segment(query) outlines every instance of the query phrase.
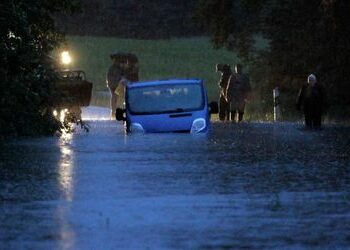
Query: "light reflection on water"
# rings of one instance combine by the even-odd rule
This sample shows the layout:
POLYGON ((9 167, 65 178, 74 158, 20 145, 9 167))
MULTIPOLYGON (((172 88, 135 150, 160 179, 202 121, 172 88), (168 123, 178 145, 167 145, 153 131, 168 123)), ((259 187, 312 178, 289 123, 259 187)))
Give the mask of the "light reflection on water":
POLYGON ((73 138, 73 134, 69 133, 63 133, 60 139, 59 146, 61 155, 60 156, 59 165, 59 169, 58 182, 63 193, 65 200, 72 201, 74 196, 74 182, 73 178, 74 162, 74 153, 71 148, 72 138, 73 138))
POLYGON ((59 188, 64 201, 68 203, 60 203, 55 209, 54 216, 58 226, 57 236, 59 240, 58 243, 60 249, 74 249, 76 237, 74 229, 71 225, 69 218, 71 202, 74 200, 74 166, 75 168, 74 159, 74 152, 72 149, 73 133, 63 133, 59 139, 60 159, 58 163, 58 180, 59 188))
POLYGON ((56 237, 58 241, 57 240, 58 249, 74 249, 75 247, 76 238, 76 234, 74 229, 71 224, 69 216, 70 212, 70 205, 66 205, 60 204, 55 210, 54 214, 54 218, 57 223, 58 229, 56 237))

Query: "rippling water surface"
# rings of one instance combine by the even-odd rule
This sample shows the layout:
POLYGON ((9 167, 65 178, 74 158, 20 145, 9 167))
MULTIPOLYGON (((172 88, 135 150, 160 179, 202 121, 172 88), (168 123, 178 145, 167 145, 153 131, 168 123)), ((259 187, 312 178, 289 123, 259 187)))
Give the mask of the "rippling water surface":
POLYGON ((0 249, 53 249, 178 248, 185 249, 286 248, 350 248, 350 128, 329 125, 323 131, 313 132, 300 130, 301 125, 289 123, 276 124, 260 123, 247 123, 238 125, 226 123, 214 123, 212 132, 207 135, 167 134, 125 135, 122 126, 114 121, 90 121, 90 133, 78 129, 74 134, 48 138, 24 139, 3 146, 0 153, 0 249))

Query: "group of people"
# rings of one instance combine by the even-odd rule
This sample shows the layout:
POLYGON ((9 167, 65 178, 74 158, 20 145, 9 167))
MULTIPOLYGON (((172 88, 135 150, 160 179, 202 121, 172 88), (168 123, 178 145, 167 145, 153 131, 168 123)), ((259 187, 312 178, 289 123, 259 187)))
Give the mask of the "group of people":
POLYGON ((243 73, 243 67, 240 63, 235 65, 235 72, 231 71, 230 65, 226 64, 216 64, 216 71, 221 73, 221 78, 218 84, 220 89, 219 110, 219 119, 223 121, 230 121, 241 122, 243 119, 245 107, 246 103, 249 98, 251 92, 251 88, 250 81, 248 75, 243 73))
MULTIPOLYGON (((229 64, 216 64, 216 71, 221 73, 221 77, 218 85, 220 89, 219 110, 219 119, 222 121, 229 121, 240 122, 243 120, 246 103, 250 98, 252 89, 250 83, 249 76, 243 72, 243 66, 240 64, 236 64, 233 73, 229 64)), ((117 106, 122 107, 124 100, 124 96, 125 86, 127 82, 136 82, 139 80, 138 73, 138 59, 135 55, 128 53, 119 53, 110 54, 111 59, 113 63, 108 69, 106 82, 111 94, 111 117, 114 118, 117 106)), ((305 124, 307 128, 321 128, 322 114, 324 113, 326 105, 326 96, 324 88, 318 81, 316 75, 309 75, 306 83, 301 88, 298 95, 296 105, 298 111, 303 107, 305 119, 305 124)))
MULTIPOLYGON (((218 85, 220 90, 219 107, 219 119, 222 121, 228 121, 241 122, 243 119, 246 102, 250 97, 251 87, 248 75, 243 73, 243 67, 240 63, 235 65, 235 72, 231 71, 230 65, 226 64, 216 64, 216 71, 221 73, 221 77, 218 85)), ((312 74, 308 76, 307 81, 301 88, 297 97, 296 106, 297 110, 301 110, 303 108, 305 119, 305 126, 309 129, 321 129, 322 116, 325 111, 327 103, 325 90, 322 84, 320 84, 315 75, 312 74)))

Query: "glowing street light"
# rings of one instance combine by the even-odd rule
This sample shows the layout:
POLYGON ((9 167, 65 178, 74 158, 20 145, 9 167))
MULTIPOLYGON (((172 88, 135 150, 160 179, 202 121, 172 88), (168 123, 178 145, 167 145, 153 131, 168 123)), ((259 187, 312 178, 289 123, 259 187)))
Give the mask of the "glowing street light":
POLYGON ((61 54, 61 60, 64 65, 68 65, 70 64, 72 60, 70 55, 68 51, 63 51, 61 54))

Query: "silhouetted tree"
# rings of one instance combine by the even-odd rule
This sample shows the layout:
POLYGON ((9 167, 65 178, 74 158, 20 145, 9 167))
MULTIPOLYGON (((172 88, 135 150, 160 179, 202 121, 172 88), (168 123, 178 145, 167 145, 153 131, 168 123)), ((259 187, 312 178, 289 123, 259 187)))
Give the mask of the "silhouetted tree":
POLYGON ((281 0, 199 0, 197 5, 196 20, 212 34, 214 44, 218 47, 225 47, 238 53, 240 57, 251 65, 251 71, 263 96, 271 91, 272 87, 278 84, 287 91, 294 92, 306 78, 307 74, 315 72, 327 87, 333 104, 341 104, 350 103, 350 71, 346 70, 350 67, 350 26, 350 2, 346 0, 311 0, 305 1, 281 0), (259 48, 256 43, 256 37, 261 37, 267 40, 267 46, 259 48))
POLYGON ((36 1, 22 0, 2 0, 0 8, 0 77, 1 81, 0 90, 0 135, 18 134, 22 135, 51 134, 59 129, 60 125, 52 116, 50 108, 50 103, 52 98, 50 90, 50 83, 53 79, 53 72, 50 61, 48 57, 51 51, 63 41, 63 36, 56 31, 52 17, 52 14, 62 11, 71 11, 77 6, 69 0, 60 0, 48 1, 40 0, 36 1))

